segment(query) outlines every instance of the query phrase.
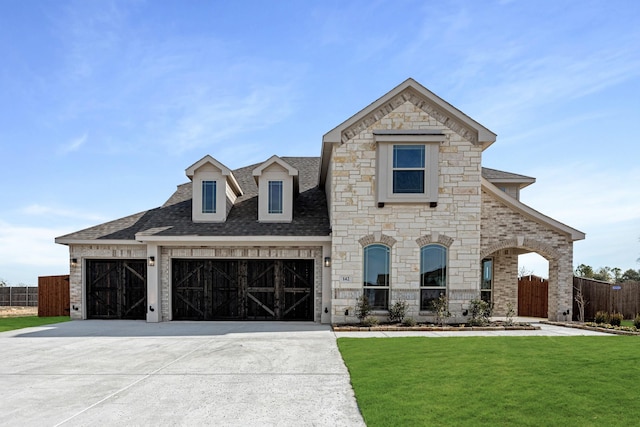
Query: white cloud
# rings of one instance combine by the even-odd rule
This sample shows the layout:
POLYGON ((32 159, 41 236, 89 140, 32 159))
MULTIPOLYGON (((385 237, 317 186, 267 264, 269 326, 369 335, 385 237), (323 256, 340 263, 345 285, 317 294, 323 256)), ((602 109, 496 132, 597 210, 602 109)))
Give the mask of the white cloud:
POLYGON ((64 153, 68 153, 73 152, 79 150, 81 146, 85 144, 88 138, 88 134, 86 132, 81 136, 73 139, 60 147, 60 152, 64 153))
POLYGON ((39 275, 61 274, 68 273, 68 248, 54 243, 55 237, 69 233, 69 229, 26 226, 20 226, 0 221, 0 276, 12 284, 24 283, 35 285, 39 275))

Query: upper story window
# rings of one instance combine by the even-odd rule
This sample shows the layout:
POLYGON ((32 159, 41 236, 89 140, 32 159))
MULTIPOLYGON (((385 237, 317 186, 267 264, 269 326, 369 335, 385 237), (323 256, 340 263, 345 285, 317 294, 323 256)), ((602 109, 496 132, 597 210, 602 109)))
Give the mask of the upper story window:
POLYGON ((258 188, 258 222, 288 223, 293 220, 294 202, 299 190, 298 170, 277 156, 273 156, 255 168, 252 173, 258 188))
POLYGON ((202 181, 202 213, 216 213, 216 199, 217 185, 216 181, 210 181, 202 181))
POLYGON ((268 214, 283 214, 283 181, 268 181, 268 214))
POLYGON ((192 222, 224 222, 238 197, 242 195, 242 191, 232 172, 225 166, 211 156, 207 155, 186 169, 186 174, 192 182, 192 222))
POLYGON ((412 193, 424 194, 425 188, 425 145, 393 145, 393 194, 412 193))
POLYGON ((374 132, 374 137, 377 144, 377 186, 377 203, 432 203, 438 201, 439 173, 439 144, 445 140, 445 135, 437 131, 380 130, 374 132))

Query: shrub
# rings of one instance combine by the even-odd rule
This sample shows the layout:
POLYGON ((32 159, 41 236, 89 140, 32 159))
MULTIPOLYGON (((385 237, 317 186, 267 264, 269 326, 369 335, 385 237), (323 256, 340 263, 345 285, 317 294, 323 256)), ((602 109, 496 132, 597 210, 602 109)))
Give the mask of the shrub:
POLYGON ((389 321, 393 323, 402 323, 406 314, 408 307, 407 301, 401 300, 396 302, 389 308, 389 321))
POLYGON ((405 326, 411 327, 416 325, 416 320, 411 317, 407 317, 409 318, 404 318, 403 322, 402 320, 402 325, 405 326))
POLYGON ((442 326, 445 322, 448 317, 452 316, 448 309, 448 299, 445 294, 441 294, 438 298, 432 301, 431 304, 435 312, 436 319, 436 323, 442 326))
POLYGON ((609 315, 607 312, 603 311, 599 311, 597 312, 596 312, 594 321, 598 324, 602 324, 609 323, 609 315))
POLYGON ((633 323, 635 328, 638 329, 640 329, 640 314, 637 314, 634 319, 633 323))
POLYGON ((510 301, 507 305, 506 322, 507 326, 511 326, 515 323, 514 322, 513 318, 515 314, 515 310, 513 305, 510 301))
POLYGON ((368 315, 370 316, 367 316, 361 321, 362 325, 367 326, 374 326, 379 324, 379 321, 377 317, 368 315))
POLYGON ((469 310, 471 317, 468 322, 472 326, 484 326, 489 324, 492 310, 490 304, 485 301, 481 300, 471 300, 470 303, 469 310))
POLYGON ((364 294, 356 302, 355 312, 356 316, 360 321, 362 323, 365 318, 371 313, 372 309, 368 299, 364 294))
POLYGON ((609 323, 614 326, 620 326, 622 321, 624 318, 623 314, 621 313, 613 313, 609 315, 609 323))

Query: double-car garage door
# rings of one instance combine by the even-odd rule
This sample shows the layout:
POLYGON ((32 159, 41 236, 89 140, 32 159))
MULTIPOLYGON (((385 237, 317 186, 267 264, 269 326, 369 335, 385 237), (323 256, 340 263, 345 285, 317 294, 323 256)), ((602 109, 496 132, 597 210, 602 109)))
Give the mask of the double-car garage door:
MULTIPOLYGON (((314 260, 231 260, 209 259, 172 259, 172 320, 313 320, 313 306, 314 260)), ((86 260, 87 318, 116 319, 146 319, 147 260, 108 260, 86 260)))
POLYGON ((174 320, 213 320, 217 319, 236 320, 313 320, 313 260, 228 260, 206 259, 173 259, 172 264, 172 304, 174 320))

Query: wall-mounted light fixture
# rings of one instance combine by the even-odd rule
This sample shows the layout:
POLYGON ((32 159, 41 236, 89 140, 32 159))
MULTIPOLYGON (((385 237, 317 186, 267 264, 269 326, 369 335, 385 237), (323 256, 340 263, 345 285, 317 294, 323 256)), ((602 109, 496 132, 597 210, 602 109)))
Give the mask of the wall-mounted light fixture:
POLYGON ((72 258, 70 263, 71 267, 77 267, 78 263, 78 259, 76 258, 72 258))
POLYGON ((155 258, 154 256, 150 256, 149 259, 148 265, 151 266, 155 266, 155 258))
POLYGON ((331 267, 331 258, 329 257, 325 257, 324 260, 324 266, 327 267, 331 267))

